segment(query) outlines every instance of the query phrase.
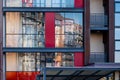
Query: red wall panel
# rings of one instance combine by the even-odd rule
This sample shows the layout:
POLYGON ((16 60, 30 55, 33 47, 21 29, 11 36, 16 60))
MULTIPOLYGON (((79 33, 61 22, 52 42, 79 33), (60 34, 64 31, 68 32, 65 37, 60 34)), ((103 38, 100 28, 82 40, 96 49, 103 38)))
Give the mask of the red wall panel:
POLYGON ((84 54, 80 52, 76 52, 74 55, 74 65, 75 67, 79 67, 84 66, 84 54))
POLYGON ((77 8, 83 8, 84 4, 84 0, 74 0, 74 7, 77 8))
POLYGON ((7 71, 6 74, 6 80, 36 80, 36 76, 39 74, 41 73, 39 72, 26 72, 28 71, 24 72, 19 72, 15 71, 17 72, 11 71, 7 71))
POLYGON ((17 72, 6 72, 6 80, 17 80, 17 72))
POLYGON ((45 16, 45 47, 48 48, 54 48, 55 46, 55 13, 47 13, 46 11, 45 16))

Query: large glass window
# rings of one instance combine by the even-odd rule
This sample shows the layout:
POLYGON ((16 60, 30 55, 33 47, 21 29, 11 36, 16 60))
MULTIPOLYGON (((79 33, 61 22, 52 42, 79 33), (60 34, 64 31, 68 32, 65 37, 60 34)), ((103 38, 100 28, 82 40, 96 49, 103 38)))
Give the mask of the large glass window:
POLYGON ((120 14, 119 13, 115 13, 115 26, 120 27, 120 19, 119 21, 120 17, 120 14))
POLYGON ((8 12, 10 13, 6 13, 6 47, 44 47, 44 40, 45 42, 44 37, 44 18, 43 20, 44 14, 42 13, 17 13, 19 12, 12 13, 8 12))
POLYGON ((56 18, 55 22, 56 26, 55 27, 55 43, 56 41, 55 45, 56 47, 60 47, 73 48, 82 48, 83 46, 83 29, 82 25, 83 27, 82 23, 83 19, 82 21, 83 18, 82 13, 56 13, 55 20, 56 18))
POLYGON ((6 7, 74 7, 74 0, 6 0, 6 7))
POLYGON ((74 65, 74 54, 72 53, 63 53, 57 52, 59 53, 6 53, 6 71, 40 71, 41 67, 46 67, 44 66, 49 67, 63 67, 61 66, 66 67, 73 67, 74 65))
MULTIPOLYGON (((13 12, 7 12, 6 15, 6 37, 5 39, 6 43, 6 47, 28 47, 33 48, 37 47, 41 48, 45 48, 45 42, 47 41, 45 36, 45 13, 29 12, 23 12, 21 13, 17 12, 11 13, 13 12)), ((55 22, 55 32, 52 32, 56 34, 52 36, 55 36, 55 47, 58 48, 83 48, 83 17, 82 13, 56 13, 53 17, 55 16, 55 21, 53 21, 53 25, 55 22)))

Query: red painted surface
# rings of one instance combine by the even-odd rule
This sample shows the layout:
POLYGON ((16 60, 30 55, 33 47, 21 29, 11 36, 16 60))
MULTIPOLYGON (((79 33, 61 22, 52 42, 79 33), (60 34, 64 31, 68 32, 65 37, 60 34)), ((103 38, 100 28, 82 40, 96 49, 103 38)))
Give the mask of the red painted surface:
POLYGON ((84 0, 74 0, 74 7, 77 8, 83 8, 84 6, 84 0))
POLYGON ((74 54, 74 65, 75 67, 79 67, 84 66, 84 54, 80 52, 78 52, 74 54))
POLYGON ((6 80, 36 80, 36 75, 40 74, 40 72, 19 72, 7 71, 6 74, 6 80))
POLYGON ((48 48, 54 48, 55 46, 55 13, 47 13, 46 11, 45 16, 45 47, 48 48))

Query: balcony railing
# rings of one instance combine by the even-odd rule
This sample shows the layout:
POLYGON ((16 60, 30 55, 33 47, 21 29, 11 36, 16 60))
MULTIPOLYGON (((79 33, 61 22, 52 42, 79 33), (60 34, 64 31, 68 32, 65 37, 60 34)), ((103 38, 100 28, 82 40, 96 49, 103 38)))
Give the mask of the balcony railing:
POLYGON ((103 52, 91 52, 90 57, 90 63, 103 62, 105 62, 105 53, 103 52))
POLYGON ((107 15, 106 15, 103 13, 91 13, 90 16, 90 27, 100 27, 98 28, 103 27, 107 27, 108 24, 107 19, 107 15))

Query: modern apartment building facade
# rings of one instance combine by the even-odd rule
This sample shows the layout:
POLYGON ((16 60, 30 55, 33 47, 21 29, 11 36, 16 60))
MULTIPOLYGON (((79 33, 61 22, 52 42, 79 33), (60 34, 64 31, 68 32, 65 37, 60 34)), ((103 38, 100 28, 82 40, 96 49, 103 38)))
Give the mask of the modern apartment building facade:
POLYGON ((119 28, 120 24, 119 22, 120 12, 120 0, 0 0, 0 80, 119 80, 120 76, 120 52, 119 54, 120 48, 119 28))

